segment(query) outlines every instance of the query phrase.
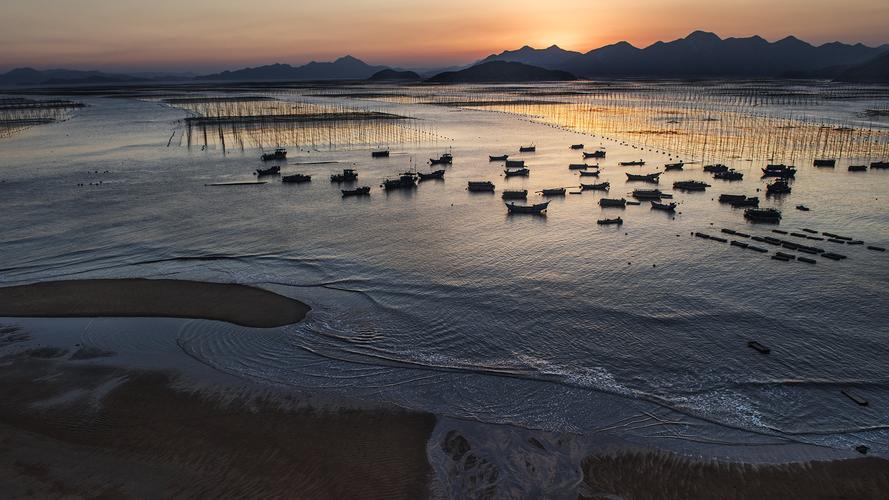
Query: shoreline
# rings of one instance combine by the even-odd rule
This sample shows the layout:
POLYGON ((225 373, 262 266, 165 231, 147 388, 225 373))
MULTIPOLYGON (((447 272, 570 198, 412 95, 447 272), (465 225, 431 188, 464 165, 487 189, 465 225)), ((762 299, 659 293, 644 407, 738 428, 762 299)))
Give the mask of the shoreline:
POLYGON ((31 284, 0 287, 0 316, 13 317, 165 317, 219 320, 246 327, 263 328, 281 327, 302 321, 311 309, 304 303, 267 290, 247 285, 164 279, 125 278, 121 279, 99 279, 48 281, 31 284))

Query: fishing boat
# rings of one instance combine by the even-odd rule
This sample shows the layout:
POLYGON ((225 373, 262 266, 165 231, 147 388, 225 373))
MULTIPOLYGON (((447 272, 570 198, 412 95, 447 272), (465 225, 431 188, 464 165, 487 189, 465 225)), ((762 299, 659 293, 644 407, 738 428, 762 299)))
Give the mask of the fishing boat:
POLYGON ((646 165, 644 161, 640 159, 641 160, 633 161, 620 162, 620 166, 641 166, 646 165))
POLYGON ((524 160, 506 160, 506 168, 510 169, 513 168, 522 168, 526 165, 524 160))
POLYGON ((600 207, 619 207, 624 208, 626 205, 626 200, 622 198, 621 199, 617 199, 601 198, 599 202, 600 207))
POLYGON ((494 192, 495 187, 493 183, 489 181, 469 181, 467 189, 472 192, 494 192))
POLYGON ((711 186, 704 182, 691 180, 693 181, 678 181, 673 184, 674 189, 678 189, 686 191, 705 191, 706 188, 711 186))
POLYGON ((504 154, 499 156, 489 155, 489 160, 490 162, 501 161, 507 161, 509 155, 508 154, 504 154))
POLYGON ((265 176, 280 175, 280 166, 272 166, 272 167, 256 169, 255 174, 259 177, 265 176))
POLYGON ((429 161, 430 165, 451 165, 453 162, 453 157, 450 153, 446 153, 441 155, 438 159, 430 159, 429 161))
POLYGON ((530 170, 527 168, 515 168, 509 169, 504 170, 505 177, 521 176, 528 177, 530 170))
POLYGON ((672 202, 667 204, 663 203, 654 200, 650 200, 652 210, 653 209, 671 212, 674 212, 677 205, 675 202, 672 202))
POLYGON ((730 202, 731 208, 754 207, 759 207, 759 197, 745 197, 745 199, 730 202))
POLYGON ((608 191, 610 188, 610 182, 601 182, 603 183, 590 184, 586 184, 580 183, 581 190, 591 190, 608 191))
POLYGON ((358 176, 357 172, 353 169, 344 169, 342 173, 331 174, 330 178, 332 182, 342 183, 343 182, 348 182, 356 180, 358 176))
POLYGON ((545 211, 546 211, 549 203, 549 201, 541 203, 532 205, 517 205, 513 202, 505 203, 508 209, 508 213, 535 214, 540 214, 545 211))
POLYGON ((795 177, 796 170, 794 167, 781 164, 770 164, 762 169, 763 173, 763 177, 770 177, 791 178, 795 177))
POLYGON ((744 211, 744 218, 754 221, 777 222, 781 220, 781 213, 779 210, 772 208, 749 208, 744 211))
POLYGON ((566 191, 566 190, 563 186, 562 188, 558 188, 544 189, 538 192, 543 196, 564 196, 566 191))
POLYGON ((416 187, 417 177, 415 173, 411 172, 402 173, 397 179, 384 179, 382 186, 386 191, 406 188, 412 188, 416 187))
POLYGON ((675 163, 669 163, 665 165, 665 171, 673 171, 682 170, 684 166, 684 162, 679 162, 675 163))
POLYGON ((276 148, 273 152, 269 153, 263 153, 260 157, 262 161, 268 161, 286 159, 287 154, 287 150, 283 148, 276 148))
POLYGON ((783 180, 777 180, 769 185, 768 183, 766 190, 768 194, 785 194, 791 192, 791 188, 787 182, 783 180))
POLYGON ((836 159, 814 159, 813 166, 818 167, 835 167, 836 163, 836 159))
POLYGON ((584 148, 584 144, 574 144, 570 146, 570 149, 575 150, 581 150, 584 148))
POLYGON ((536 151, 536 147, 535 145, 532 145, 528 146, 520 146, 519 151, 522 152, 534 152, 536 151))
POLYGON ((748 341, 747 346, 763 354, 770 354, 770 349, 762 344, 756 341, 748 341))
POLYGON ((804 211, 810 211, 810 208, 804 205, 797 205, 796 208, 797 210, 804 211))
POLYGON ((602 150, 596 150, 598 151, 590 152, 582 152, 583 156, 585 159, 590 158, 605 158, 606 156, 606 151, 602 150))
POLYGON ((432 172, 426 173, 417 173, 420 182, 421 181, 436 179, 443 179, 444 173, 445 175, 445 170, 437 170, 432 172))
POLYGON ((296 183, 311 182, 311 176, 297 173, 297 174, 288 175, 282 176, 282 183, 296 183))
POLYGON ((370 191, 370 186, 362 186, 364 187, 359 187, 355 189, 349 190, 341 190, 343 197, 369 195, 370 191))
POLYGON ((851 165, 847 168, 849 172, 863 172, 867 170, 867 166, 865 165, 851 165))
POLYGON ((372 158, 382 158, 389 157, 390 155, 390 151, 388 150, 378 150, 376 151, 372 151, 371 154, 372 158))
POLYGON ((642 200, 647 199, 654 199, 658 200, 664 197, 666 197, 664 193, 657 189, 635 189, 632 194, 634 198, 642 200))
POLYGON ((578 172, 581 177, 598 177, 601 171, 597 170, 581 170, 578 172))
POLYGON ((729 171, 716 173, 713 175, 714 179, 732 181, 739 181, 743 179, 743 173, 730 169, 729 171))
POLYGON ((617 217, 617 218, 610 219, 606 218, 607 219, 601 219, 597 220, 597 224, 602 225, 622 225, 623 221, 621 217, 617 217))
POLYGON ((584 163, 580 164, 569 164, 569 170, 585 170, 589 168, 590 166, 584 163))
POLYGON ((504 199, 527 199, 527 190, 503 190, 501 198, 504 199))
POLYGON ((703 172, 714 173, 720 173, 725 172, 729 170, 727 166, 723 164, 710 164, 712 165, 707 165, 703 167, 703 172))
POLYGON ((658 183, 661 172, 657 172, 649 174, 635 174, 625 173, 628 181, 640 181, 654 183, 658 183))
POLYGON ((717 200, 721 203, 730 203, 738 201, 743 201, 748 197, 745 195, 725 194, 721 194, 717 200))
POLYGON ((872 169, 889 169, 889 162, 885 161, 878 161, 870 163, 870 167, 872 169))

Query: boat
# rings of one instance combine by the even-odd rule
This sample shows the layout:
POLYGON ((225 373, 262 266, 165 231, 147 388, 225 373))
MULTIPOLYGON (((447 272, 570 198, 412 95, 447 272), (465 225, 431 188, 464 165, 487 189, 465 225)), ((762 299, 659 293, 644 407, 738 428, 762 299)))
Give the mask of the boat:
POLYGON ((441 155, 438 159, 430 159, 429 161, 430 165, 451 165, 453 162, 453 157, 450 153, 446 153, 441 155))
POLYGON ((763 177, 771 177, 790 178, 795 177, 796 169, 790 165, 790 167, 782 164, 771 164, 762 169, 763 173, 763 177))
POLYGON ((390 155, 390 151, 388 150, 378 150, 376 151, 372 151, 371 154, 372 158, 382 158, 389 157, 390 155))
POLYGON ((582 152, 583 156, 585 159, 590 158, 605 158, 607 153, 603 150, 596 150, 598 151, 590 152, 582 152))
POLYGON ((759 203, 759 197, 746 197, 743 199, 730 202, 731 206, 734 208, 749 207, 758 207, 759 203))
POLYGON ((507 161, 509 156, 508 154, 504 154, 499 156, 489 155, 489 161, 493 162, 496 161, 507 161))
POLYGON ((661 172, 656 172, 649 174, 634 174, 626 173, 627 179, 629 181, 641 181, 645 182, 658 183, 661 172))
POLYGON ((286 149, 282 148, 276 148, 273 152, 269 153, 263 153, 260 157, 262 161, 268 161, 286 159, 287 153, 286 149))
POLYGON ((281 177, 282 183, 296 183, 311 182, 311 176, 297 173, 298 174, 287 175, 281 177))
POLYGON ((574 144, 570 146, 570 149, 575 150, 581 150, 585 147, 584 146, 583 144, 574 144))
POLYGON ((712 165, 707 165, 703 167, 703 172, 715 173, 719 173, 726 172, 729 170, 727 166, 723 164, 710 164, 712 165))
POLYGON ((783 180, 776 180, 774 183, 768 184, 766 188, 767 194, 785 194, 791 192, 791 188, 787 182, 783 180))
POLYGON ((536 214, 540 214, 545 211, 546 211, 549 203, 549 201, 541 203, 532 205, 517 205, 513 202, 505 203, 508 209, 508 213, 536 214))
POLYGON ((382 186, 386 191, 406 188, 411 188, 416 187, 417 177, 415 173, 411 172, 402 173, 397 179, 384 179, 382 186))
POLYGON ((697 181, 678 181, 673 184, 674 189, 678 189, 688 191, 705 191, 706 188, 711 186, 705 182, 697 181))
POLYGON ((541 195, 546 196, 561 196, 565 195, 566 190, 563 186, 562 188, 558 188, 544 189, 540 191, 541 195))
POLYGON ((602 225, 622 225, 623 221, 621 217, 617 217, 617 218, 610 219, 606 218, 607 219, 601 219, 597 220, 597 224, 602 225))
POLYGON ((639 199, 660 199, 666 196, 664 193, 657 189, 635 189, 632 194, 633 197, 639 199))
POLYGON ((580 164, 569 164, 569 170, 585 170, 589 168, 590 166, 584 163, 580 164))
POLYGON ((520 146, 519 151, 522 152, 535 152, 536 150, 536 146, 532 145, 528 146, 520 146))
POLYGON ((721 194, 717 200, 721 203, 730 203, 738 201, 743 201, 748 197, 745 195, 725 194, 721 194))
POLYGON ((280 175, 280 166, 271 166, 273 167, 255 169, 257 170, 255 172, 258 177, 276 175, 280 175))
POLYGON ((505 177, 522 176, 528 176, 530 171, 528 168, 515 168, 509 169, 508 167, 504 172, 505 177))
POLYGON ((601 198, 599 202, 600 207, 619 207, 624 208, 626 205, 626 200, 622 198, 621 199, 617 199, 601 198))
POLYGON ((506 160, 506 168, 510 169, 513 168, 522 168, 526 165, 524 160, 506 160))
POLYGON ((665 171, 671 171, 682 170, 684 166, 684 162, 679 162, 675 163, 669 163, 665 165, 665 171))
POLYGON ((608 191, 610 188, 610 182, 601 182, 603 183, 590 184, 586 184, 580 183, 581 190, 593 190, 608 191))
POLYGON ((335 174, 331 174, 330 178, 332 182, 342 183, 343 182, 348 182, 356 180, 358 176, 357 172, 353 169, 344 169, 342 173, 335 174))
POLYGON ((619 162, 620 166, 641 166, 646 165, 644 161, 640 159, 641 160, 633 161, 619 162))
POLYGON ((341 190, 343 197, 369 195, 370 191, 370 186, 362 186, 364 187, 359 187, 355 189, 349 190, 341 190))
POLYGON ((732 169, 725 172, 720 172, 713 175, 714 179, 732 181, 738 181, 743 179, 743 173, 742 173, 732 169))
POLYGON ((813 166, 818 167, 835 167, 836 163, 836 159, 814 159, 813 166))
POLYGON ((437 170, 432 172, 426 173, 416 173, 420 181, 436 179, 443 179, 444 173, 445 175, 445 170, 437 170))
POLYGON ((653 209, 667 211, 671 212, 675 211, 677 204, 674 202, 666 204, 665 203, 661 203, 655 200, 650 200, 652 210, 653 209))
POLYGON ((872 169, 889 169, 889 162, 885 161, 878 161, 870 163, 870 167, 872 169))
POLYGON ((865 165, 851 165, 847 168, 849 172, 862 172, 867 170, 867 166, 865 165))
POLYGON ((503 190, 501 198, 504 199, 527 199, 527 190, 503 190))
POLYGON ((769 348, 756 341, 748 341, 747 346, 763 354, 769 354, 770 350, 769 348))
POLYGON ((749 208, 744 211, 744 217, 750 220, 757 221, 778 222, 781 218, 781 213, 779 210, 772 208, 749 208))
POLYGON ((580 176, 585 177, 583 176, 590 177, 598 177, 601 171, 597 170, 582 170, 578 172, 580 176))
POLYGON ((494 192, 495 187, 493 183, 489 181, 469 181, 467 189, 472 192, 494 192))
POLYGON ((796 208, 797 210, 804 211, 810 211, 810 208, 805 206, 806 205, 797 205, 796 208))

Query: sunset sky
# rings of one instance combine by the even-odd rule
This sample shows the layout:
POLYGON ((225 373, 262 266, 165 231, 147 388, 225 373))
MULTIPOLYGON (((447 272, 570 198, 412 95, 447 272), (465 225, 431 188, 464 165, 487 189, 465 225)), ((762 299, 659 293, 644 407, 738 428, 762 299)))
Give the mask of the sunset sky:
POLYGON ((278 62, 298 64, 314 60, 329 60, 348 53, 374 64, 426 67, 467 63, 492 53, 528 44, 539 48, 554 44, 581 52, 623 39, 641 47, 657 41, 677 39, 696 29, 712 31, 723 37, 760 35, 772 41, 791 34, 816 44, 837 40, 877 45, 889 42, 889 0, 738 0, 724 3, 710 0, 547 0, 447 0, 331 0, 324 2, 281 0, 254 0, 240 3, 227 0, 165 0, 143 1, 111 0, 0 0, 0 71, 22 66, 41 68, 62 67, 77 69, 211 71, 278 62))

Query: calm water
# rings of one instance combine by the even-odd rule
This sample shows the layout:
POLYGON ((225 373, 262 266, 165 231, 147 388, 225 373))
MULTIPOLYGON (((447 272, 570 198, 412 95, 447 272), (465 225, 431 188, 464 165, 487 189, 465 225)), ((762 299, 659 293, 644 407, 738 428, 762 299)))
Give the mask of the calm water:
MULTIPOLYGON (((205 187, 209 182, 249 180, 258 164, 258 149, 186 148, 179 139, 185 111, 144 100, 88 98, 72 119, 0 140, 0 217, 4 242, 0 249, 0 283, 7 285, 48 279, 139 276, 233 281, 257 284, 303 300, 315 308, 307 322, 282 329, 253 330, 207 321, 174 321, 161 350, 149 333, 122 335, 113 320, 76 322, 5 320, 39 329, 74 328, 90 343, 133 355, 185 353, 225 373, 283 386, 307 387, 432 411, 442 416, 589 435, 615 435, 630 441, 692 452, 724 445, 819 445, 843 452, 863 443, 889 457, 889 256, 860 247, 814 242, 850 257, 841 263, 820 259, 816 265, 769 260, 769 256, 690 236, 693 231, 716 233, 723 227, 768 236, 773 226, 749 225, 738 211, 714 201, 721 192, 764 196, 759 161, 733 163, 746 174, 742 182, 711 181, 707 193, 675 193, 680 208, 675 216, 640 206, 600 210, 596 191, 553 199, 547 217, 508 216, 498 193, 503 188, 543 189, 580 183, 567 164, 581 161, 567 146, 577 142, 609 151, 598 182, 611 181, 613 198, 650 185, 625 182, 624 172, 660 171, 669 156, 569 131, 512 114, 418 104, 377 102, 377 108, 414 117, 439 139, 391 145, 391 158, 371 160, 368 146, 306 151, 291 146, 289 163, 331 161, 341 163, 289 165, 283 170, 313 174, 311 184, 205 187), (428 181, 411 191, 383 193, 378 184, 388 177, 449 149, 455 158, 443 181, 428 181), (343 198, 326 176, 348 166, 359 169, 359 185, 373 185, 371 198, 343 198), (505 153, 528 161, 531 177, 504 180, 501 163, 489 163, 486 155, 505 153), (467 193, 467 180, 493 180, 498 195, 467 193), (871 401, 862 408, 839 393, 850 388, 871 401), (773 349, 767 357, 745 347, 754 338, 773 349), (596 225, 596 218, 621 215, 623 227, 596 225), (649 166, 619 168, 618 162, 642 157, 649 166), (536 143, 537 153, 518 154, 519 144, 536 143)), ((834 169, 814 169, 809 158, 800 161, 792 195, 762 203, 785 211, 780 229, 797 232, 802 227, 848 235, 872 245, 889 246, 889 171, 848 172, 844 160, 834 169), (793 209, 801 202, 812 208, 809 213, 793 209)), ((844 105, 808 106, 806 112, 859 121, 870 101, 844 105)), ((711 179, 695 164, 663 175, 660 189, 672 192, 672 181, 711 179)), ((705 453, 742 456, 743 446, 705 453)), ((316 100, 350 103, 351 99, 312 97, 316 100)))

